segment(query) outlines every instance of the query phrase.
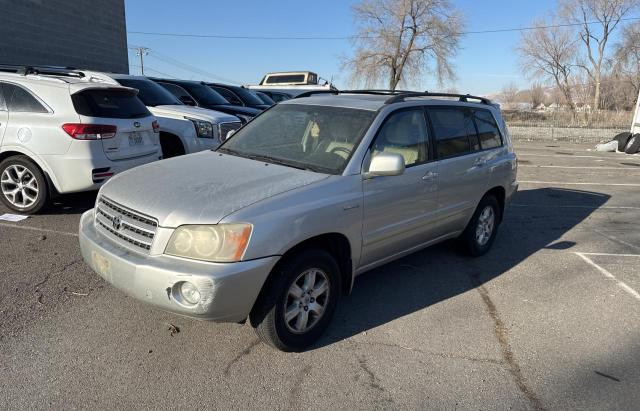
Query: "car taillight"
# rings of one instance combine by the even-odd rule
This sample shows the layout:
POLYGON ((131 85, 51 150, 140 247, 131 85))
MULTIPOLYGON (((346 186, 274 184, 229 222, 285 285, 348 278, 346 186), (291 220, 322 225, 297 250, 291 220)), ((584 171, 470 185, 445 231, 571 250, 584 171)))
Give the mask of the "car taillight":
POLYGON ((84 124, 68 123, 62 126, 63 130, 71 137, 78 140, 92 140, 107 139, 115 137, 117 131, 117 127, 112 125, 84 124))
POLYGON ((160 128, 159 124, 157 120, 155 120, 152 122, 153 132, 155 133, 159 133, 160 128))

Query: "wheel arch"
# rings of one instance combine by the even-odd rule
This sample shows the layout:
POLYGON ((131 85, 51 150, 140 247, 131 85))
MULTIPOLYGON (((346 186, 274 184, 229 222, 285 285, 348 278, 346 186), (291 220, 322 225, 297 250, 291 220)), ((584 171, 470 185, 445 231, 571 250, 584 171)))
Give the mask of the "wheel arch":
POLYGON ((170 140, 179 142, 182 148, 183 154, 187 154, 187 150, 188 146, 181 136, 178 134, 172 131, 168 131, 161 129, 159 133, 159 141, 162 148, 163 139, 168 140, 170 140))
POLYGON ((489 195, 493 195, 498 201, 500 209, 500 213, 499 220, 501 222, 504 216, 506 196, 506 191, 504 187, 500 186, 496 186, 488 190, 483 197, 489 195))
POLYGON ((0 152, 0 162, 1 162, 10 157, 23 156, 34 162, 34 164, 38 167, 45 177, 47 184, 50 197, 57 197, 59 194, 58 185, 54 175, 51 172, 44 162, 39 159, 38 157, 27 151, 14 148, 13 148, 0 152))

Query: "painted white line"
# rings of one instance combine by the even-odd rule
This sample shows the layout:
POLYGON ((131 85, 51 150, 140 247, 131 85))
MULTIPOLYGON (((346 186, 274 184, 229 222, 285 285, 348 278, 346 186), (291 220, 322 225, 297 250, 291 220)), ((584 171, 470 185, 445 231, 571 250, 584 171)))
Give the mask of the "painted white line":
POLYGON ((627 154, 625 157, 612 156, 610 157, 599 156, 587 155, 581 155, 559 154, 545 154, 525 153, 519 152, 521 153, 517 153, 517 157, 525 156, 538 157, 560 157, 583 158, 603 159, 608 160, 619 160, 630 161, 627 154))
POLYGON ((530 184, 534 184, 557 185, 580 185, 603 186, 621 186, 636 187, 640 187, 640 184, 632 183, 607 183, 585 182, 568 182, 546 181, 522 180, 518 180, 519 183, 530 184))
POLYGON ((564 166, 542 165, 530 165, 518 164, 518 168, 538 168, 561 169, 586 169, 595 171, 604 170, 619 170, 640 171, 640 167, 596 167, 590 166, 592 167, 584 166, 564 166))
POLYGON ((587 255, 596 256, 608 256, 625 257, 640 258, 640 254, 629 254, 609 253, 602 253, 582 252, 577 252, 577 254, 587 255))
MULTIPOLYGON (((611 273, 602 267, 598 265, 586 256, 587 253, 576 252, 575 254, 582 258, 587 263, 595 268, 599 271, 606 277, 616 282, 617 285, 622 289, 635 298, 640 302, 640 293, 639 293, 625 283, 619 280, 611 273)), ((588 255, 593 255, 592 253, 588 255)))
POLYGON ((620 239, 615 236, 608 234, 602 232, 596 229, 593 229, 594 232, 610 240, 611 241, 624 245, 635 249, 640 250, 640 247, 626 241, 620 239))
POLYGON ((0 227, 5 227, 14 228, 31 231, 44 232, 52 233, 69 236, 78 237, 77 233, 66 232, 57 230, 42 228, 26 226, 21 226, 16 224, 0 223, 0 227))
POLYGON ((601 210, 640 210, 640 207, 624 206, 593 206, 571 205, 546 205, 526 204, 522 204, 512 203, 508 206, 519 207, 546 208, 574 208, 578 209, 601 210))

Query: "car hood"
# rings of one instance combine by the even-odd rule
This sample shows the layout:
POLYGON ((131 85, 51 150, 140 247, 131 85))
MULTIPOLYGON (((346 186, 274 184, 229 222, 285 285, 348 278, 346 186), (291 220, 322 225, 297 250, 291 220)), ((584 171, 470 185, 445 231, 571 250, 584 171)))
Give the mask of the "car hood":
POLYGON ((160 117, 167 116, 165 117, 181 118, 188 117, 200 120, 209 121, 213 123, 234 122, 240 121, 237 117, 221 112, 209 109, 202 108, 183 105, 159 105, 161 106, 148 107, 149 109, 155 116, 160 117))
POLYGON ((159 225, 165 227, 175 227, 186 224, 216 224, 224 217, 238 210, 265 199, 328 178, 328 175, 262 162, 210 151, 159 161, 132 169, 115 176, 102 187, 99 193, 125 207, 158 219, 159 225))
POLYGON ((231 105, 216 105, 209 107, 213 110, 218 110, 223 111, 229 113, 234 113, 243 114, 251 116, 255 116, 262 111, 254 108, 241 106, 231 105))

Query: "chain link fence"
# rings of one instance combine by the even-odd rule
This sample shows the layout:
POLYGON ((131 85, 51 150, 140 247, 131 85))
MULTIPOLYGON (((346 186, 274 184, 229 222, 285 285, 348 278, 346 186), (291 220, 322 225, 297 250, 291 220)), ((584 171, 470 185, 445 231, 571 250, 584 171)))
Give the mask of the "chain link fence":
POLYGON ((547 111, 543 112, 527 111, 504 110, 503 114, 513 141, 561 141, 579 143, 599 143, 609 141, 618 134, 629 131, 633 116, 633 112, 617 111, 579 112, 573 113, 569 111, 547 111))

